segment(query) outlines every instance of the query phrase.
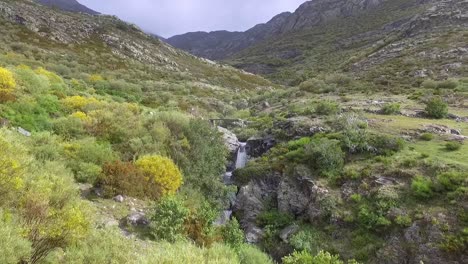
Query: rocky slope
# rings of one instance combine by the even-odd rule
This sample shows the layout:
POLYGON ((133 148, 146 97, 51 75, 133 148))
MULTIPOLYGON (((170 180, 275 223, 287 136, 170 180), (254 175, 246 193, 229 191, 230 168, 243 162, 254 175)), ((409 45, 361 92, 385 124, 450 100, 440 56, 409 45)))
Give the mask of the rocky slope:
POLYGON ((41 4, 49 6, 58 8, 66 11, 75 12, 88 13, 86 14, 96 15, 100 13, 98 12, 93 10, 79 3, 78 1, 74 0, 37 0, 37 2, 41 3, 41 4))
POLYGON ((257 74, 263 74, 276 81, 295 85, 306 79, 321 73, 329 73, 339 71, 345 72, 374 83, 384 76, 386 84, 393 81, 400 85, 410 82, 414 77, 440 79, 451 77, 459 77, 466 68, 466 33, 468 27, 466 14, 468 10, 466 1, 458 0, 435 1, 431 0, 361 1, 322 0, 305 2, 292 14, 285 13, 269 22, 242 33, 191 33, 171 38, 167 41, 175 46, 201 56, 226 61, 235 66, 257 74))
POLYGON ((361 11, 371 9, 377 7, 384 0, 355 0, 351 1, 333 0, 321 0, 319 1, 308 1, 299 7, 294 13, 286 12, 279 14, 266 23, 257 25, 250 29, 244 32, 215 31, 210 33, 204 32, 197 32, 174 36, 168 39, 167 42, 176 47, 186 50, 195 55, 217 60, 227 58, 236 53, 242 50, 266 39, 297 30, 322 24, 337 18, 342 17, 351 16, 361 11))

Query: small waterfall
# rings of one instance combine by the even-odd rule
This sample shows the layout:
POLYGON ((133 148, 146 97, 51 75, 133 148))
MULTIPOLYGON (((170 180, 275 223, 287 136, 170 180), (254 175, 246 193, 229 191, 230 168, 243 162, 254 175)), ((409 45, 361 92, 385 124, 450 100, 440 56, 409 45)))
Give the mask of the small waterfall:
POLYGON ((246 143, 240 143, 240 146, 237 153, 236 164, 235 168, 237 169, 246 167, 247 159, 246 143))
MULTIPOLYGON (((222 211, 220 216, 219 217, 214 223, 216 225, 225 225, 230 219, 232 215, 232 208, 235 202, 235 199, 236 193, 231 193, 229 200, 229 208, 226 208, 226 210, 222 211)), ((235 168, 236 169, 244 168, 245 167, 248 160, 248 158, 246 148, 246 143, 241 142, 238 150, 237 153, 235 168)), ((224 184, 228 185, 232 185, 233 184, 232 175, 233 171, 228 171, 223 175, 223 180, 224 184)))

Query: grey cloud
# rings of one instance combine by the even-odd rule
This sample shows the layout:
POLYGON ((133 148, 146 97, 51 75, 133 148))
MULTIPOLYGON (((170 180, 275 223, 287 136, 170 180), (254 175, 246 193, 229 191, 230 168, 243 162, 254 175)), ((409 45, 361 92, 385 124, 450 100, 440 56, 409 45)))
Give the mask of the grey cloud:
POLYGON ((306 0, 196 0, 87 0, 78 0, 83 4, 93 9, 102 13, 116 15, 125 20, 136 24, 146 30, 160 35, 164 37, 169 37, 173 35, 194 31, 207 31, 220 30, 243 31, 257 24, 266 22, 277 14, 286 11, 293 11, 306 0))

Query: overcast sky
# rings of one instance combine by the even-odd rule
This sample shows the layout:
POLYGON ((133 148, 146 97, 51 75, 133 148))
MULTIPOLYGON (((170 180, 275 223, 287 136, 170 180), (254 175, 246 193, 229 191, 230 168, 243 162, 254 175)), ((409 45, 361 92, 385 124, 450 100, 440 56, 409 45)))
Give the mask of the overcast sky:
POLYGON ((293 11, 306 0, 78 0, 83 4, 101 13, 117 15, 124 20, 135 23, 145 30, 166 37, 193 31, 211 31, 218 30, 243 31, 252 27, 257 24, 266 22, 279 13, 286 11, 293 11))

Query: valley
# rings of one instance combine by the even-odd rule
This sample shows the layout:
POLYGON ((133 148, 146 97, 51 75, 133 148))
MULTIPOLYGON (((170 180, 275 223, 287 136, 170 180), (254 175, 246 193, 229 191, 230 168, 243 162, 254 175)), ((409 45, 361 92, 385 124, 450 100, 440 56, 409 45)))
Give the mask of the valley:
POLYGON ((98 13, 72 0, 48 1, 0 0, 0 213, 0 263, 189 263, 292 264, 425 263, 466 263, 468 259, 468 67, 468 4, 462 0, 316 0, 304 2, 295 12, 282 14, 245 32, 197 32, 162 39, 116 17, 98 13))

